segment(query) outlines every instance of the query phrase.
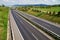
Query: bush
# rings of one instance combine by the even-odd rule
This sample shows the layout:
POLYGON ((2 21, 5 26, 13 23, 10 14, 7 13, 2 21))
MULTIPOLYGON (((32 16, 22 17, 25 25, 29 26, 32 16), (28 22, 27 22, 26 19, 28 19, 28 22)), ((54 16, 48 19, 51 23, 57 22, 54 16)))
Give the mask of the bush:
POLYGON ((48 15, 51 15, 51 12, 48 11, 48 15))
POLYGON ((55 11, 50 14, 53 16, 55 16, 55 11))
POLYGON ((58 16, 60 16, 60 10, 57 15, 58 16))
POLYGON ((32 9, 32 11, 37 12, 42 12, 39 10, 32 9))

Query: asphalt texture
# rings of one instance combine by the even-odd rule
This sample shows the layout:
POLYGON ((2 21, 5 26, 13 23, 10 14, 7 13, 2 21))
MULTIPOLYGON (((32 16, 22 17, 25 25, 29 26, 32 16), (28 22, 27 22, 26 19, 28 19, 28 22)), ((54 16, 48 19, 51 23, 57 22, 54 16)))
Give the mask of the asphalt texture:
MULTIPOLYGON (((25 40, 51 40, 48 38, 40 32, 27 22, 20 16, 19 16, 17 12, 13 10, 11 10, 11 12, 14 18, 19 29, 24 39, 25 40)), ((29 18, 30 18, 30 17, 29 16, 29 18)))
POLYGON ((20 12, 18 13, 17 11, 15 12, 23 16, 33 22, 37 24, 38 26, 38 24, 44 27, 45 28, 46 28, 51 31, 55 33, 60 36, 60 27, 58 27, 52 24, 46 22, 42 20, 36 18, 32 16, 25 14, 27 13, 20 12))

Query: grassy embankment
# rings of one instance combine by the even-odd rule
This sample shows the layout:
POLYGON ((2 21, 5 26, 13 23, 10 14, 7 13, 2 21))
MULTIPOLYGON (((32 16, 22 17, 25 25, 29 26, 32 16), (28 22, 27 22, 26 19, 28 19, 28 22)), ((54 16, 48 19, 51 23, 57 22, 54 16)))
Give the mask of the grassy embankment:
POLYGON ((10 8, 4 7, 0 7, 0 40, 7 40, 7 28, 8 16, 8 9, 10 8))
POLYGON ((29 14, 33 15, 37 17, 42 18, 49 21, 53 22, 58 23, 60 24, 60 17, 52 15, 49 15, 47 12, 50 11, 48 12, 53 12, 57 13, 60 12, 60 7, 56 7, 58 6, 54 7, 49 7, 51 8, 46 7, 42 8, 44 7, 20 7, 16 8, 19 10, 23 10, 21 11, 27 12, 29 14), (32 10, 46 11, 46 12, 37 12, 32 10), (24 9, 26 9, 28 10, 24 11, 26 10, 24 9), (27 8, 30 8, 28 9, 27 8))

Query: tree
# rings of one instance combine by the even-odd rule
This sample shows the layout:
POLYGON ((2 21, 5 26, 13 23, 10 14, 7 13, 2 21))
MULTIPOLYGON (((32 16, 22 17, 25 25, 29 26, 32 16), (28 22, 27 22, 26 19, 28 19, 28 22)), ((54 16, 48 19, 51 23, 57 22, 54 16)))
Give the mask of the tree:
POLYGON ((2 6, 3 7, 5 7, 4 3, 2 6))

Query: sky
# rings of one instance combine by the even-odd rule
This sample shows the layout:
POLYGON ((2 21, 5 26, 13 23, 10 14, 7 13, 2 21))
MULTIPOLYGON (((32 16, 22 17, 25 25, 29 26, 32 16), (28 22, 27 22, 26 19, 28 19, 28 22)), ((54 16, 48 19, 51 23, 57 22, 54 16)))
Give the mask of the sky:
POLYGON ((60 4, 60 0, 0 0, 0 5, 4 4, 5 5, 13 5, 18 4, 22 5, 29 4, 48 4, 49 5, 60 4))

